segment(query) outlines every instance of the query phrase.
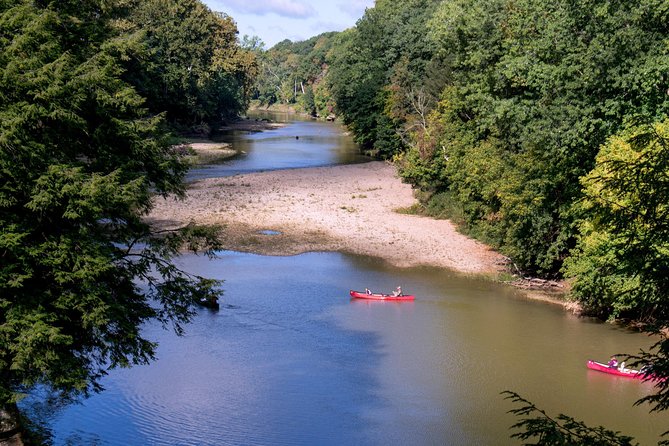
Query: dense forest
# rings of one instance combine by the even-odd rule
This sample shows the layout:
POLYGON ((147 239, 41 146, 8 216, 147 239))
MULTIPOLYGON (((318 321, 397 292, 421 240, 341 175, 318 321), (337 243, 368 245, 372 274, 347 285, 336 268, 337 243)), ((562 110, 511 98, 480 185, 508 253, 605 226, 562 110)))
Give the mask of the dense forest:
POLYGON ((145 222, 154 194, 184 194, 183 176, 188 167, 182 148, 174 145, 173 132, 199 130, 245 111, 257 69, 255 55, 239 46, 235 22, 227 15, 214 13, 197 0, 39 0, 0 0, 0 327, 0 443, 21 434, 17 400, 36 386, 50 389, 54 399, 62 401, 100 389, 99 381, 109 369, 149 362, 157 347, 140 332, 145 321, 156 320, 180 332, 197 302, 221 293, 217 282, 183 272, 171 261, 184 244, 194 250, 209 252, 219 246, 217 228, 189 226, 174 231, 157 233, 145 222))
POLYGON ((258 60, 259 72, 251 97, 258 102, 259 106, 270 106, 275 104, 292 105, 296 107, 301 111, 315 117, 321 117, 326 118, 333 113, 334 104, 328 89, 324 83, 327 73, 327 57, 330 52, 335 41, 336 32, 329 32, 311 38, 305 41, 295 42, 285 40, 266 51, 259 50, 255 51, 258 60))

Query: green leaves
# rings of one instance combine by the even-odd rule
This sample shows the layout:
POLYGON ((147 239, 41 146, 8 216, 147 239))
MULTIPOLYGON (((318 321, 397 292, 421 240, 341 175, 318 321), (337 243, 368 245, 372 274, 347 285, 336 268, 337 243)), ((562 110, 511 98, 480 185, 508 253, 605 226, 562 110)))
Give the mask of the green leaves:
MULTIPOLYGON (((185 273, 172 262, 183 248, 213 253, 219 246, 217 228, 187 227, 167 233, 154 233, 143 219, 150 210, 153 194, 183 194, 183 176, 188 167, 180 153, 169 147, 164 118, 137 90, 142 71, 131 71, 133 58, 141 46, 127 15, 138 5, 128 1, 36 2, 26 0, 0 4, 0 231, 0 405, 11 403, 33 385, 44 384, 66 396, 100 390, 99 380, 109 368, 149 362, 157 346, 142 336, 141 325, 156 319, 180 332, 200 299, 221 295, 220 283, 185 273)), ((228 91, 241 99, 246 66, 222 63, 230 60, 223 43, 234 38, 234 29, 228 19, 214 15, 199 3, 182 4, 198 12, 189 23, 198 18, 212 26, 202 28, 200 37, 221 43, 211 55, 205 78, 223 79, 222 68, 211 68, 214 64, 241 69, 228 91)), ((224 109, 221 96, 210 96, 214 108, 224 109)), ((152 62, 166 66, 171 62, 156 55, 152 62)), ((164 6, 177 7, 175 2, 163 2, 164 6)), ((175 90, 175 98, 184 92, 175 90)))
POLYGON ((536 442, 522 444, 526 445, 559 446, 581 445, 586 446, 630 446, 637 443, 632 443, 633 438, 607 429, 601 426, 594 428, 586 426, 584 423, 566 415, 561 414, 554 418, 549 416, 546 412, 540 409, 514 392, 504 391, 505 398, 521 406, 509 411, 522 419, 513 425, 513 429, 521 429, 510 437, 523 441, 532 440, 536 442))
MULTIPOLYGON (((259 64, 259 72, 253 87, 253 99, 257 100, 259 104, 269 106, 276 103, 294 105, 313 116, 319 115, 326 118, 332 111, 333 103, 324 80, 328 75, 329 65, 329 52, 335 48, 339 32, 328 32, 313 37, 304 41, 294 42, 287 40, 280 42, 268 50, 264 51, 259 46, 256 52, 259 64), (317 101, 315 94, 319 96, 317 101)), ((254 45, 252 40, 249 44, 254 45)))
POLYGON ((571 207, 581 196, 580 178, 592 169, 598 149, 608 137, 623 129, 625 120, 633 116, 660 117, 669 114, 666 92, 669 88, 666 28, 666 7, 656 8, 655 2, 551 2, 540 0, 504 1, 450 0, 439 5, 428 24, 428 29, 436 45, 434 60, 438 61, 447 82, 439 105, 426 124, 442 132, 442 137, 432 136, 448 154, 446 163, 441 152, 420 147, 426 140, 420 137, 414 139, 401 166, 401 174, 414 184, 437 193, 447 189, 462 202, 469 231, 499 248, 530 274, 556 275, 575 243, 577 229, 571 207), (437 168, 438 175, 434 178, 434 170, 422 167, 431 163, 437 168))
POLYGON ((174 124, 189 128, 205 123, 211 125, 223 119, 235 117, 245 109, 248 103, 252 81, 257 69, 254 54, 240 46, 237 40, 237 30, 234 21, 226 15, 212 12, 198 0, 150 0, 135 2, 127 19, 127 25, 134 33, 131 39, 116 39, 113 43, 113 49, 122 55, 123 67, 127 70, 123 77, 146 98, 146 106, 154 113, 166 112, 168 120, 174 124))
POLYGON ((585 198, 580 204, 582 214, 580 239, 578 249, 566 265, 567 274, 576 278, 573 295, 591 311, 610 317, 640 317, 646 319, 669 320, 666 300, 669 293, 669 188, 669 120, 652 124, 635 125, 610 138, 597 155, 595 168, 582 180, 585 198))
POLYGON ((418 91, 423 80, 434 49, 425 29, 425 24, 439 3, 431 0, 412 0, 403 2, 377 2, 374 8, 368 8, 363 18, 358 21, 356 28, 340 34, 340 41, 330 53, 331 67, 328 76, 328 82, 338 111, 354 134, 355 140, 371 153, 382 158, 391 158, 406 146, 400 135, 407 121, 411 121, 410 115, 427 111, 422 105, 418 113, 409 98, 418 91))

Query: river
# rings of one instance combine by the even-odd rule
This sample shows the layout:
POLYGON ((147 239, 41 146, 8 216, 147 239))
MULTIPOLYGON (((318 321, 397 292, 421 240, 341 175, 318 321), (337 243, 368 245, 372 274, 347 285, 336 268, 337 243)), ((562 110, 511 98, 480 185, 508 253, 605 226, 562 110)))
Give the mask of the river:
MULTIPOLYGON (((200 310, 182 338, 151 324, 145 328, 147 336, 160 342, 156 363, 112 372, 103 381, 106 390, 77 405, 67 406, 49 417, 56 444, 143 445, 481 445, 519 444, 509 438, 515 418, 506 412, 515 407, 499 393, 511 389, 552 414, 562 413, 633 436, 643 444, 654 444, 669 425, 667 414, 648 414, 648 406, 632 407, 635 400, 653 391, 652 385, 588 370, 585 366, 588 357, 605 361, 612 353, 633 352, 652 343, 646 336, 570 315, 559 307, 526 299, 519 291, 487 281, 435 268, 393 268, 376 259, 335 253, 311 253, 283 258, 225 251, 214 260, 188 254, 179 260, 184 268, 205 276, 223 279, 225 293, 220 311, 200 310), (374 302, 350 300, 348 289, 392 290, 397 285, 417 296, 415 302, 374 302)), ((298 133, 303 152, 316 151, 321 160, 308 165, 336 163, 337 155, 323 156, 323 125, 338 137, 347 138, 336 124, 299 121, 280 130, 284 136, 298 133)), ((258 141, 277 139, 268 133, 246 135, 253 140, 253 156, 275 151, 258 141)), ((247 171, 231 162, 224 169, 247 171)), ((340 157, 359 163, 359 158, 340 157)))
POLYGON ((215 136, 214 140, 230 144, 240 154, 231 160, 216 164, 203 166, 190 170, 186 181, 193 181, 205 178, 221 177, 254 172, 281 169, 315 167, 366 162, 372 159, 361 154, 359 148, 345 129, 335 123, 304 119, 297 119, 295 115, 256 111, 250 119, 269 119, 280 122, 291 122, 287 126, 264 132, 231 131, 215 136))

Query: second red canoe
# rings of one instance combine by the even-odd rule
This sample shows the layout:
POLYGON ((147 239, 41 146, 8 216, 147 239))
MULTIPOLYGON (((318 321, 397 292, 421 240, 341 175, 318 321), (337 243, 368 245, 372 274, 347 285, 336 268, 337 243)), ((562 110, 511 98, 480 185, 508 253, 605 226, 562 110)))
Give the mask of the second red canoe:
POLYGON ((399 301, 411 301, 416 298, 412 295, 403 295, 405 294, 395 296, 390 294, 370 293, 355 291, 350 289, 350 295, 354 298, 376 300, 399 301))

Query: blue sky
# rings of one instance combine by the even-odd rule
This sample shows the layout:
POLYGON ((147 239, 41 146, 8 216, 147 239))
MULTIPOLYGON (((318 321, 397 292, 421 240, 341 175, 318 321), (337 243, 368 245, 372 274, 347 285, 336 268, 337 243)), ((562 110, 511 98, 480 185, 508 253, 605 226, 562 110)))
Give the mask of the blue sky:
POLYGON ((295 41, 304 40, 327 31, 340 31, 354 26, 356 22, 364 13, 366 7, 374 6, 374 0, 217 0, 202 0, 212 10, 228 13, 236 22, 239 30, 240 37, 245 34, 259 36, 265 44, 267 49, 286 38, 295 41))

